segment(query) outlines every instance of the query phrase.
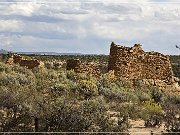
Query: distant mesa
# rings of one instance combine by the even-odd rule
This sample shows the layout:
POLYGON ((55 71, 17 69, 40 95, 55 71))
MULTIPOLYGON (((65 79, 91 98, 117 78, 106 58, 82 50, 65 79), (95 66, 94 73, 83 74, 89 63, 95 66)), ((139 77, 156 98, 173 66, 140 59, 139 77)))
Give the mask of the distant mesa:
MULTIPOLYGON (((24 54, 29 55, 50 55, 59 56, 57 55, 62 56, 63 55, 64 56, 68 55, 67 56, 73 55, 71 56, 93 56, 98 54, 92 54, 77 53, 65 53, 51 52, 15 52, 20 55, 24 54)), ((104 54, 99 54, 100 55, 106 55, 104 54)))
POLYGON ((59 56, 64 55, 74 55, 72 56, 76 55, 78 56, 79 55, 83 55, 85 54, 77 53, 64 53, 50 52, 17 52, 15 53, 22 55, 20 54, 34 55, 52 55, 56 56, 61 55, 59 56))

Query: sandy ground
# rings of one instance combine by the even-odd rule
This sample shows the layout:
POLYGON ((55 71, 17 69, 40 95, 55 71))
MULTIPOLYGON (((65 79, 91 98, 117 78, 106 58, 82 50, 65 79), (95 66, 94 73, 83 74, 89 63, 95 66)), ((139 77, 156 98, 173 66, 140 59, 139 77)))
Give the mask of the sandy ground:
POLYGON ((143 120, 139 120, 135 121, 134 120, 130 120, 130 124, 131 122, 132 127, 129 131, 131 135, 153 135, 151 134, 156 135, 161 135, 162 132, 164 132, 164 125, 162 125, 162 126, 158 128, 159 127, 151 128, 146 128, 144 125, 144 121, 143 120))

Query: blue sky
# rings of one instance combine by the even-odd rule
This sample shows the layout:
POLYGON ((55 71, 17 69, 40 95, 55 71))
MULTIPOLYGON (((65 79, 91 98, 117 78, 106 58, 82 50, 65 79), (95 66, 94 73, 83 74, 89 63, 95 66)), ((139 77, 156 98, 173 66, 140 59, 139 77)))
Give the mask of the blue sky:
POLYGON ((13 51, 33 51, 68 52, 96 54, 109 54, 110 43, 113 41, 118 44, 126 46, 132 46, 136 43, 140 43, 145 51, 158 51, 165 54, 171 54, 180 55, 180 51, 174 45, 180 45, 180 2, 177 0, 101 0, 49 0, 0 0, 0 48, 13 51))

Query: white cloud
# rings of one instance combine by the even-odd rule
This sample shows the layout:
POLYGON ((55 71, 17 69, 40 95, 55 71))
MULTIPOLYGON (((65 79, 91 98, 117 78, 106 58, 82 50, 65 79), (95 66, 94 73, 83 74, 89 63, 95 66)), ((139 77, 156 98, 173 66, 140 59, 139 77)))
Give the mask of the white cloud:
POLYGON ((40 5, 35 4, 31 3, 10 3, 2 4, 0 3, 1 5, 0 6, 1 12, 2 10, 1 15, 21 15, 30 16, 38 9, 40 5))
POLYGON ((178 53, 177 50, 172 49, 171 45, 177 44, 180 36, 180 20, 180 3, 161 3, 157 0, 127 0, 129 1, 121 0, 122 1, 117 0, 113 1, 108 0, 96 2, 80 0, 73 1, 69 0, 59 1, 52 1, 48 0, 34 1, 23 3, 18 3, 14 0, 14 3, 4 4, 0 4, 1 15, 0 16, 0 35, 6 36, 11 40, 10 44, 17 50, 27 50, 31 51, 31 47, 39 51, 47 50, 64 51, 68 52, 76 51, 88 53, 108 53, 109 46, 109 42, 113 40, 124 44, 132 45, 135 43, 142 43, 145 50, 150 51, 148 50, 160 51, 164 53, 178 53))
POLYGON ((8 49, 12 49, 13 45, 12 46, 13 41, 11 37, 3 36, 5 35, 0 35, 0 39, 1 43, 0 41, 0 47, 3 48, 8 49))
POLYGON ((12 20, 0 20, 0 31, 9 32, 21 31, 21 29, 22 29, 24 24, 20 21, 12 20))

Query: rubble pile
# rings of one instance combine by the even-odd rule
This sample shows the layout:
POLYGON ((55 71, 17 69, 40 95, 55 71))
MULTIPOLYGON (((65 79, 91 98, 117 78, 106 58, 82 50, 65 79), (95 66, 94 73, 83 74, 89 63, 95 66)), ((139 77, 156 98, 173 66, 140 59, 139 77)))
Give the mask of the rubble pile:
POLYGON ((111 70, 104 74, 106 77, 107 78, 110 80, 114 80, 116 78, 114 74, 114 70, 111 70))
POLYGON ((32 69, 39 66, 40 64, 41 63, 37 60, 21 60, 20 62, 19 60, 19 65, 25 67, 29 68, 27 69, 32 69))
POLYGON ((40 62, 38 60, 34 59, 29 60, 25 59, 24 59, 19 55, 15 54, 11 56, 6 62, 6 64, 12 65, 13 64, 19 64, 21 66, 29 68, 27 69, 32 69, 39 66, 40 64, 40 62))
POLYGON ((11 57, 7 59, 6 64, 11 65, 14 63, 13 57, 11 57))
POLYGON ((173 75, 171 64, 169 58, 169 57, 157 52, 144 52, 142 49, 140 44, 136 44, 132 47, 126 47, 118 45, 117 45, 113 42, 112 42, 110 50, 109 62, 108 66, 108 70, 114 70, 114 72, 115 76, 119 76, 130 79, 131 80, 141 80, 145 79, 145 82, 158 85, 158 81, 157 80, 159 80, 159 85, 173 85, 171 84, 177 83, 175 78, 173 75), (146 80, 150 80, 151 81, 148 81, 146 80), (155 79, 156 81, 154 82, 155 79))
POLYGON ((69 70, 75 69, 74 70, 80 65, 81 61, 78 59, 68 59, 66 63, 67 63, 66 69, 69 70))
POLYGON ((99 77, 100 75, 100 73, 99 66, 93 63, 83 63, 78 59, 69 59, 68 61, 67 59, 67 64, 66 69, 69 70, 73 70, 78 73, 86 73, 91 74, 96 77, 99 77))

